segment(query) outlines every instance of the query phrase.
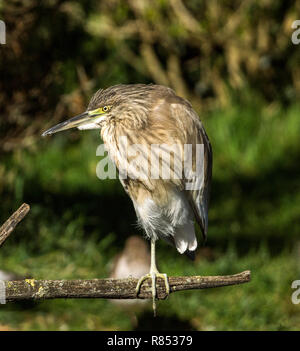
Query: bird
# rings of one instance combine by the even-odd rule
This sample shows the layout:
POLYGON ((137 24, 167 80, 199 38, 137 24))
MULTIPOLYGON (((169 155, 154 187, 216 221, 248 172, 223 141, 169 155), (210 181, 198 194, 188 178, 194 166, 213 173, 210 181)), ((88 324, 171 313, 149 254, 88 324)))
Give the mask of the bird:
POLYGON ((49 135, 75 127, 80 130, 98 129, 107 151, 118 171, 120 182, 131 199, 138 219, 138 223, 151 243, 151 255, 150 272, 139 279, 136 288, 136 296, 138 297, 141 286, 146 279, 152 279, 152 300, 154 315, 156 315, 156 279, 160 277, 164 281, 167 297, 171 291, 167 275, 158 271, 156 263, 156 241, 161 238, 177 249, 179 253, 194 259, 198 243, 195 232, 195 222, 199 225, 205 242, 207 236, 208 222, 208 211, 212 173, 212 148, 207 134, 199 117, 188 100, 177 95, 175 91, 167 86, 152 84, 119 84, 104 89, 100 89, 92 96, 86 111, 45 131, 42 136, 49 135))
MULTIPOLYGON (((147 274, 149 270, 151 257, 150 256, 150 251, 145 241, 140 236, 132 235, 126 239, 124 248, 113 260, 110 271, 110 278, 113 279, 139 278, 147 274)), ((138 327, 138 315, 143 311, 148 308, 147 300, 138 299, 132 300, 134 299, 112 299, 111 302, 125 312, 130 318, 131 322, 134 327, 138 327)))
POLYGON ((110 277, 114 279, 119 279, 131 277, 134 278, 139 278, 147 274, 150 266, 150 259, 151 261, 150 253, 147 246, 145 241, 140 237, 136 235, 131 235, 126 239, 124 248, 121 253, 118 254, 113 261, 112 268, 110 273, 110 277))
MULTIPOLYGON (((110 279, 119 279, 134 278, 138 279, 147 274, 149 270, 151 257, 150 256, 150 251, 145 241, 140 236, 132 235, 126 239, 124 248, 113 260, 111 265, 110 274, 110 279)), ((124 299, 120 300, 116 299, 112 299, 111 302, 130 313, 133 324, 137 326, 137 317, 135 312, 138 312, 147 307, 147 301, 139 299, 138 300, 128 299, 124 299)))
POLYGON ((27 276, 22 276, 13 272, 8 271, 0 270, 0 280, 7 281, 9 281, 22 280, 27 278, 27 276))

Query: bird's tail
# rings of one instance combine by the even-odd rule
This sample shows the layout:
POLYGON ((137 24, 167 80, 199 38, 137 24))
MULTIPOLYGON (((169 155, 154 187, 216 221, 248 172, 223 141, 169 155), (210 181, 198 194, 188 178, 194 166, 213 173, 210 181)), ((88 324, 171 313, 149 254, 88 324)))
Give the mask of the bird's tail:
POLYGON ((174 234, 174 239, 175 245, 178 251, 182 254, 186 254, 189 258, 193 259, 194 255, 194 251, 196 250, 197 246, 197 239, 195 233, 194 225, 193 221, 188 221, 185 225, 178 227, 177 228, 174 234))

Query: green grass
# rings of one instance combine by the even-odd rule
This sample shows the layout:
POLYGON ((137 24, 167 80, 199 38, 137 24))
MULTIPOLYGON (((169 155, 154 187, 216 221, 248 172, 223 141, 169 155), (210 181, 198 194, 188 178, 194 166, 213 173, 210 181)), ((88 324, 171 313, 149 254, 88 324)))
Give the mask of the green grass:
MULTIPOLYGON (((207 290, 176 293, 171 295, 169 299, 158 303, 158 316, 154 326, 151 308, 139 313, 139 324, 135 326, 132 315, 106 300, 58 300, 29 304, 22 303, 0 306, 0 325, 22 330, 130 330, 135 329, 238 330, 297 330, 300 324, 300 306, 291 304, 291 282, 299 278, 299 270, 300 190, 299 184, 300 128, 299 120, 300 108, 297 104, 287 109, 276 106, 265 108, 257 106, 240 107, 236 105, 230 109, 211 113, 202 117, 214 148, 214 169, 208 242, 205 249, 200 248, 196 262, 191 262, 163 243, 158 244, 158 260, 161 270, 171 275, 214 275, 233 274, 249 268, 252 272, 252 281, 244 285, 207 290)), ((82 138, 75 137, 81 132, 75 131, 39 140, 31 148, 6 155, 0 165, 2 210, 0 216, 1 223, 24 201, 31 205, 31 211, 0 250, 0 268, 31 276, 37 279, 51 279, 100 278, 108 276, 113 257, 122 249, 126 237, 137 232, 133 206, 117 180, 100 181, 96 176, 95 168, 100 158, 96 156, 96 148, 101 142, 96 131, 82 133, 82 138)))

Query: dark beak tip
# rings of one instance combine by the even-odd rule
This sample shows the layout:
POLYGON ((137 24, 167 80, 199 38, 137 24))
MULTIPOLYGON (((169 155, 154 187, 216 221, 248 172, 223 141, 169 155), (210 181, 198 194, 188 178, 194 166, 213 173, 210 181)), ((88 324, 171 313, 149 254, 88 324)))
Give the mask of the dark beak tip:
POLYGON ((86 116, 88 116, 88 114, 89 113, 85 112, 68 120, 60 123, 42 133, 41 136, 43 137, 54 134, 58 132, 72 128, 74 128, 78 126, 78 122, 84 121, 86 116), (64 127, 68 126, 67 127, 67 128, 64 127))
POLYGON ((47 130, 40 135, 43 137, 50 136, 51 135, 55 133, 56 132, 51 129, 53 128, 51 128, 47 130))

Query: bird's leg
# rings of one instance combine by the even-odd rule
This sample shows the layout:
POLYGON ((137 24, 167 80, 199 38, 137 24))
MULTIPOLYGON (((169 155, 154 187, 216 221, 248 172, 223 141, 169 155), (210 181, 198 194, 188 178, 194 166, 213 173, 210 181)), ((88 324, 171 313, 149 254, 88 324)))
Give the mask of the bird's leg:
POLYGON ((145 279, 151 278, 152 282, 152 295, 153 305, 154 317, 156 314, 156 304, 155 300, 156 296, 156 278, 158 277, 163 279, 165 283, 166 291, 167 295, 169 295, 170 291, 170 289, 168 281, 167 274, 163 274, 159 272, 156 266, 155 251, 155 242, 157 242, 153 239, 151 239, 151 263, 150 270, 149 274, 145 275, 140 278, 136 287, 136 294, 138 295, 139 292, 142 284, 145 279))

